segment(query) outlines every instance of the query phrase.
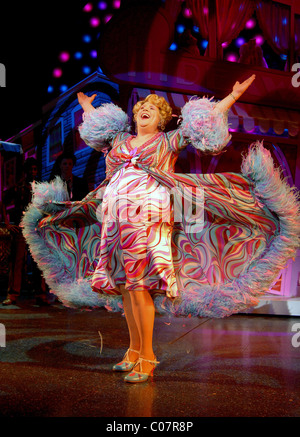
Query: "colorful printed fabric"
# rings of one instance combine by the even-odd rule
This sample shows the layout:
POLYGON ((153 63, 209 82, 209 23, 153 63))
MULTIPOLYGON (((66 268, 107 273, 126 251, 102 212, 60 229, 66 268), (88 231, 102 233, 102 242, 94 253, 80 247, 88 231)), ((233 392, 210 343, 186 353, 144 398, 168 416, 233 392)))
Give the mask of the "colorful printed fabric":
POLYGON ((299 205, 296 194, 280 177, 268 152, 259 144, 251 148, 243 164, 243 174, 230 173, 199 175, 174 173, 175 161, 187 142, 182 130, 160 133, 137 149, 131 145, 132 135, 121 132, 114 137, 111 150, 106 158, 107 178, 100 186, 79 202, 65 201, 65 188, 58 178, 54 184, 37 184, 34 188, 33 201, 23 219, 24 234, 30 246, 34 258, 43 272, 49 286, 65 305, 79 307, 104 307, 113 311, 122 311, 122 301, 117 285, 124 283, 129 290, 136 292, 143 287, 151 291, 158 311, 184 316, 223 317, 244 310, 258 303, 258 297, 267 292, 281 270, 299 247, 299 205), (188 213, 183 207, 187 199, 188 213))

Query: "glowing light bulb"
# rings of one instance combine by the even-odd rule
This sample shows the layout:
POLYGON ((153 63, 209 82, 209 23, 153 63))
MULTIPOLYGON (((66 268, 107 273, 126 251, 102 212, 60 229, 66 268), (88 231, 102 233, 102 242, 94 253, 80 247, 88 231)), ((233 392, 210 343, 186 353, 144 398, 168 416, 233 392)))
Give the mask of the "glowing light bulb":
POLYGON ((184 17, 189 18, 193 17, 192 16, 192 13, 190 9, 189 8, 185 8, 183 11, 183 13, 184 17))
POLYGON ((96 50, 92 50, 90 53, 90 56, 93 58, 97 58, 97 51, 96 50))
POLYGON ((238 38, 237 38, 236 42, 236 46, 239 47, 240 47, 245 43, 245 39, 241 37, 240 37, 238 38))
POLYGON ((53 76, 56 78, 58 78, 62 76, 62 69, 59 68, 55 68, 53 71, 53 76))
POLYGON ((70 54, 67 52, 61 52, 59 56, 60 61, 63 62, 67 62, 70 58, 70 54))
POLYGON ((177 49, 177 45, 174 41, 169 48, 171 51, 175 51, 177 49))
POLYGON ((120 8, 121 2, 120 0, 114 0, 113 3, 113 8, 118 9, 120 8))
POLYGON ((178 24, 177 27, 177 32, 179 33, 183 33, 185 29, 185 26, 181 24, 178 24))
POLYGON ((91 70, 92 69, 88 66, 84 66, 82 69, 83 73, 87 75, 90 74, 91 70))
POLYGON ((251 29, 255 27, 256 25, 256 20, 253 18, 249 18, 251 19, 247 20, 245 27, 248 29, 251 29))
POLYGON ((83 56, 81 52, 76 52, 74 55, 75 59, 81 59, 83 56))
POLYGON ((91 42, 91 36, 89 35, 84 35, 82 39, 83 39, 83 41, 87 43, 91 42))
POLYGON ((264 39, 262 35, 257 35, 255 36, 256 44, 258 45, 262 45, 264 43, 264 39))
POLYGON ((93 7, 92 3, 88 3, 83 7, 83 11, 86 12, 91 12, 93 8, 93 7))
POLYGON ((100 24, 100 19, 97 17, 93 17, 90 19, 90 23, 91 27, 98 27, 100 24))
POLYGON ((232 62, 237 62, 238 58, 238 56, 234 53, 230 53, 226 56, 226 60, 232 62))
POLYGON ((202 48, 205 49, 206 49, 208 45, 208 41, 207 40, 203 40, 201 43, 202 48))
POLYGON ((107 3, 104 1, 100 1, 98 4, 98 8, 101 10, 105 10, 107 7, 107 3))

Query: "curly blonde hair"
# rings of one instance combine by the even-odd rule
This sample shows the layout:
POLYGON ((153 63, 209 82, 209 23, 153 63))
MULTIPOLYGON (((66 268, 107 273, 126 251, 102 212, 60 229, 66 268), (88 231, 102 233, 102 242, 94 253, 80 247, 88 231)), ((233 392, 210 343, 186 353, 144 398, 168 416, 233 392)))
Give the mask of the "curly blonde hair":
POLYGON ((155 94, 149 94, 145 99, 138 102, 134 105, 133 109, 134 121, 136 121, 136 117, 137 113, 141 107, 144 103, 148 102, 154 105, 159 109, 160 117, 159 129, 164 130, 166 125, 172 118, 172 108, 164 98, 159 96, 155 94))

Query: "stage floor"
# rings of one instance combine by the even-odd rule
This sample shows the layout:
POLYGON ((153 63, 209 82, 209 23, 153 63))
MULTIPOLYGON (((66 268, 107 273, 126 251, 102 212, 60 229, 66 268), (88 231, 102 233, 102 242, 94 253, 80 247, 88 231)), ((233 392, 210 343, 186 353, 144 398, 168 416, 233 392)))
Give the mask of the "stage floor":
POLYGON ((111 372, 111 366, 122 358, 128 344, 128 335, 124 318, 118 313, 112 313, 102 310, 84 312, 65 308, 58 303, 48 307, 39 307, 32 301, 24 299, 19 305, 6 307, 0 306, 1 339, 0 358, 0 417, 168 417, 300 417, 300 317, 271 316, 242 314, 223 319, 168 318, 157 314, 154 337, 155 351, 160 362, 151 381, 136 386, 123 382, 123 374, 111 372))

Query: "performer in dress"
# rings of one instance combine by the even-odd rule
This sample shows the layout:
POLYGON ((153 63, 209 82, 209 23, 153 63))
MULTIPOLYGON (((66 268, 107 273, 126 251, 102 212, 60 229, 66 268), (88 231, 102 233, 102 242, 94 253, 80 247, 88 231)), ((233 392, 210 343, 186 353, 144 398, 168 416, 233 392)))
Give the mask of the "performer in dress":
POLYGON ((280 178, 280 169, 275 169, 269 153, 260 143, 253 145, 243 163, 242 174, 230 173, 208 175, 174 174, 175 163, 179 154, 188 143, 206 153, 220 153, 230 140, 227 122, 227 111, 254 81, 254 75, 242 83, 236 82, 230 94, 220 102, 206 99, 193 99, 182 108, 182 120, 177 130, 166 133, 162 132, 173 114, 171 108, 163 98, 152 94, 133 108, 137 135, 130 135, 127 115, 114 104, 106 104, 96 109, 92 105, 95 95, 90 97, 79 92, 78 99, 84 111, 84 120, 80 128, 80 135, 89 146, 106 153, 106 179, 100 186, 80 201, 70 203, 65 186, 58 177, 52 184, 38 184, 33 187, 34 198, 23 219, 24 234, 38 263, 50 287, 66 305, 97 307, 103 306, 112 311, 124 311, 129 332, 130 345, 122 361, 114 366, 115 371, 131 371, 124 379, 128 382, 142 382, 147 380, 157 363, 152 344, 155 309, 172 315, 215 317, 224 317, 256 305, 258 296, 267 292, 280 271, 299 248, 299 205, 297 193, 280 178), (183 192, 190 199, 194 199, 200 188, 204 194, 203 198, 205 213, 203 226, 192 233, 184 215, 182 221, 176 221, 170 200, 170 192, 183 192))

